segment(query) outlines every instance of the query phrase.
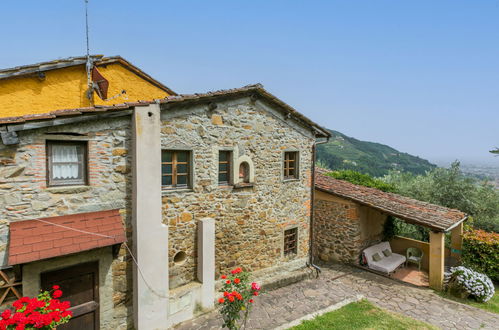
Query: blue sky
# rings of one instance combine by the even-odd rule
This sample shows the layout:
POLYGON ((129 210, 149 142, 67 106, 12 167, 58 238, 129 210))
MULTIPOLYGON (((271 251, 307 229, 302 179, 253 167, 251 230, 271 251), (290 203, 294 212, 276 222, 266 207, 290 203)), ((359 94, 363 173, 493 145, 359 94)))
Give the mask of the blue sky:
MULTIPOLYGON (((109 55, 121 55, 179 93, 201 92, 235 87, 260 82, 271 92, 320 124, 360 139, 384 143, 403 151, 435 161, 457 159, 476 162, 489 161, 499 164, 499 160, 486 151, 499 144, 499 0, 462 1, 458 0, 406 1, 395 0, 295 1, 215 1, 90 0, 90 18, 91 52, 109 55)), ((0 68, 85 54, 83 0, 20 0, 0 2, 0 33, 1 39, 0 68)))

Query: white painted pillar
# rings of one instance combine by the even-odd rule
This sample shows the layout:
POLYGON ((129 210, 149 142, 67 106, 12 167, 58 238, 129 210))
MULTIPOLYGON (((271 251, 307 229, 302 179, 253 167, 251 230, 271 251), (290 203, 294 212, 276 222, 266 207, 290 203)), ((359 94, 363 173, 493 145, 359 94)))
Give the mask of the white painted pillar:
POLYGON ((201 304, 203 308, 208 309, 214 308, 215 290, 215 222, 213 218, 205 218, 198 221, 198 263, 197 274, 198 280, 202 283, 201 304))
POLYGON ((160 108, 157 103, 141 107, 135 107, 132 119, 133 148, 132 146, 133 194, 132 208, 133 212, 133 249, 140 268, 140 273, 135 264, 133 268, 133 278, 134 320, 135 328, 139 330, 166 329, 167 325, 169 283, 168 278, 168 227, 162 223, 161 167, 160 118, 160 108))

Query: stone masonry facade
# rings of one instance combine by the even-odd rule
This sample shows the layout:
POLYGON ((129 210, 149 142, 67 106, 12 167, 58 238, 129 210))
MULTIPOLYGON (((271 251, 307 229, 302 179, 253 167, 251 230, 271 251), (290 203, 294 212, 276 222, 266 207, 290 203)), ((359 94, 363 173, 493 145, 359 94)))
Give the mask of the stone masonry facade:
MULTIPOLYGON (((131 236, 130 218, 131 212, 131 177, 129 172, 130 162, 127 151, 130 146, 130 123, 129 116, 110 120, 92 121, 75 125, 65 125, 20 132, 20 144, 12 146, 0 145, 0 257, 3 265, 7 265, 8 227, 9 222, 14 221, 112 209, 120 209, 129 240, 131 236), (76 186, 47 187, 46 143, 51 140, 67 140, 86 141, 88 146, 88 185, 76 186)), ((132 288, 131 275, 131 264, 127 263, 128 257, 123 247, 112 262, 110 269, 112 281, 100 290, 111 290, 112 302, 101 305, 101 319, 110 321, 102 326, 106 328, 126 329, 131 317, 132 288)), ((62 246, 53 248, 65 248, 62 246)))
MULTIPOLYGON (((310 129, 289 119, 265 103, 245 97, 234 100, 217 101, 218 108, 210 110, 204 105, 181 106, 162 110, 161 141, 163 149, 191 150, 193 182, 191 189, 163 191, 163 221, 169 228, 169 259, 157 263, 168 262, 170 275, 170 290, 196 280, 197 261, 197 220, 211 216, 216 222, 215 263, 216 277, 238 265, 250 271, 278 268, 293 270, 299 265, 304 266, 308 254, 311 184, 312 148, 314 137, 310 129), (250 160, 255 180, 245 187, 218 186, 218 153, 220 149, 232 151, 233 166, 237 166, 240 159, 250 160), (287 181, 283 179, 283 156, 285 151, 297 152, 299 158, 299 178, 287 181), (298 228, 298 246, 296 254, 284 255, 284 230, 298 228), (186 259, 175 263, 174 256, 179 252, 185 252, 186 259)), ((124 223, 128 244, 132 246, 132 223, 131 124, 129 115, 112 119, 104 119, 36 129, 19 132, 20 143, 13 146, 0 145, 0 261, 7 266, 8 228, 10 222, 54 216, 113 209, 120 209, 124 223), (47 187, 46 145, 49 140, 65 140, 88 141, 88 185, 47 187)), ((111 290, 112 301, 101 306, 101 320, 107 320, 103 328, 124 329, 133 327, 132 260, 122 247, 112 258, 105 287, 100 290, 111 290)), ((77 255, 69 260, 79 260, 77 255)))
POLYGON ((215 260, 216 277, 239 265, 252 272, 271 267, 287 266, 288 262, 306 258, 308 253, 311 182, 311 150, 314 140, 310 134, 293 128, 270 109, 263 109, 264 105, 255 104, 247 99, 217 103, 218 108, 212 112, 203 107, 165 111, 166 117, 162 122, 162 148, 188 150, 192 152, 194 178, 192 190, 163 191, 163 220, 169 226, 170 288, 175 288, 195 280, 196 268, 196 221, 205 217, 215 218, 216 224, 215 260), (232 150, 232 164, 237 167, 239 157, 250 157, 254 167, 254 181, 250 187, 218 186, 218 154, 219 150, 232 150), (299 157, 299 175, 297 180, 283 181, 283 155, 286 150, 298 151, 299 157), (283 256, 283 230, 298 227, 298 254, 287 257, 283 256), (180 264, 174 262, 174 255, 183 251, 188 257, 180 264))
POLYGON ((314 256, 318 257, 324 262, 336 261, 353 264, 358 264, 360 260, 360 255, 364 249, 379 242, 383 239, 383 226, 386 216, 377 211, 343 198, 338 197, 316 190, 314 210, 314 256))

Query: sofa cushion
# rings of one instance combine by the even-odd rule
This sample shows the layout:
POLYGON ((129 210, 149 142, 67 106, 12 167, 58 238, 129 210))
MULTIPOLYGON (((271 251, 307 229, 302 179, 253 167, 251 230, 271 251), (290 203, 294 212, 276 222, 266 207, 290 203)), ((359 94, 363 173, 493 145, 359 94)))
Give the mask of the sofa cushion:
POLYGON ((382 251, 385 257, 388 257, 392 255, 392 252, 388 249, 386 249, 382 251))
POLYGON ((372 258, 374 262, 379 262, 381 259, 381 255, 380 257, 379 253, 374 253, 376 254, 373 254, 372 258))

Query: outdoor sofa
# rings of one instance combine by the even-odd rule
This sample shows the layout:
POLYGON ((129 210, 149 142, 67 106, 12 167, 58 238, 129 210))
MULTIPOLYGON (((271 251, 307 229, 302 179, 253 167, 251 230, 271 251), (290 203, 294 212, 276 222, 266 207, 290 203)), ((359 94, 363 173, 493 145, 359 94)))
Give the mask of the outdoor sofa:
POLYGON ((406 261, 406 257, 402 255, 398 254, 392 252, 389 242, 382 242, 364 250, 363 253, 368 266, 370 269, 386 273, 391 273, 406 261))

